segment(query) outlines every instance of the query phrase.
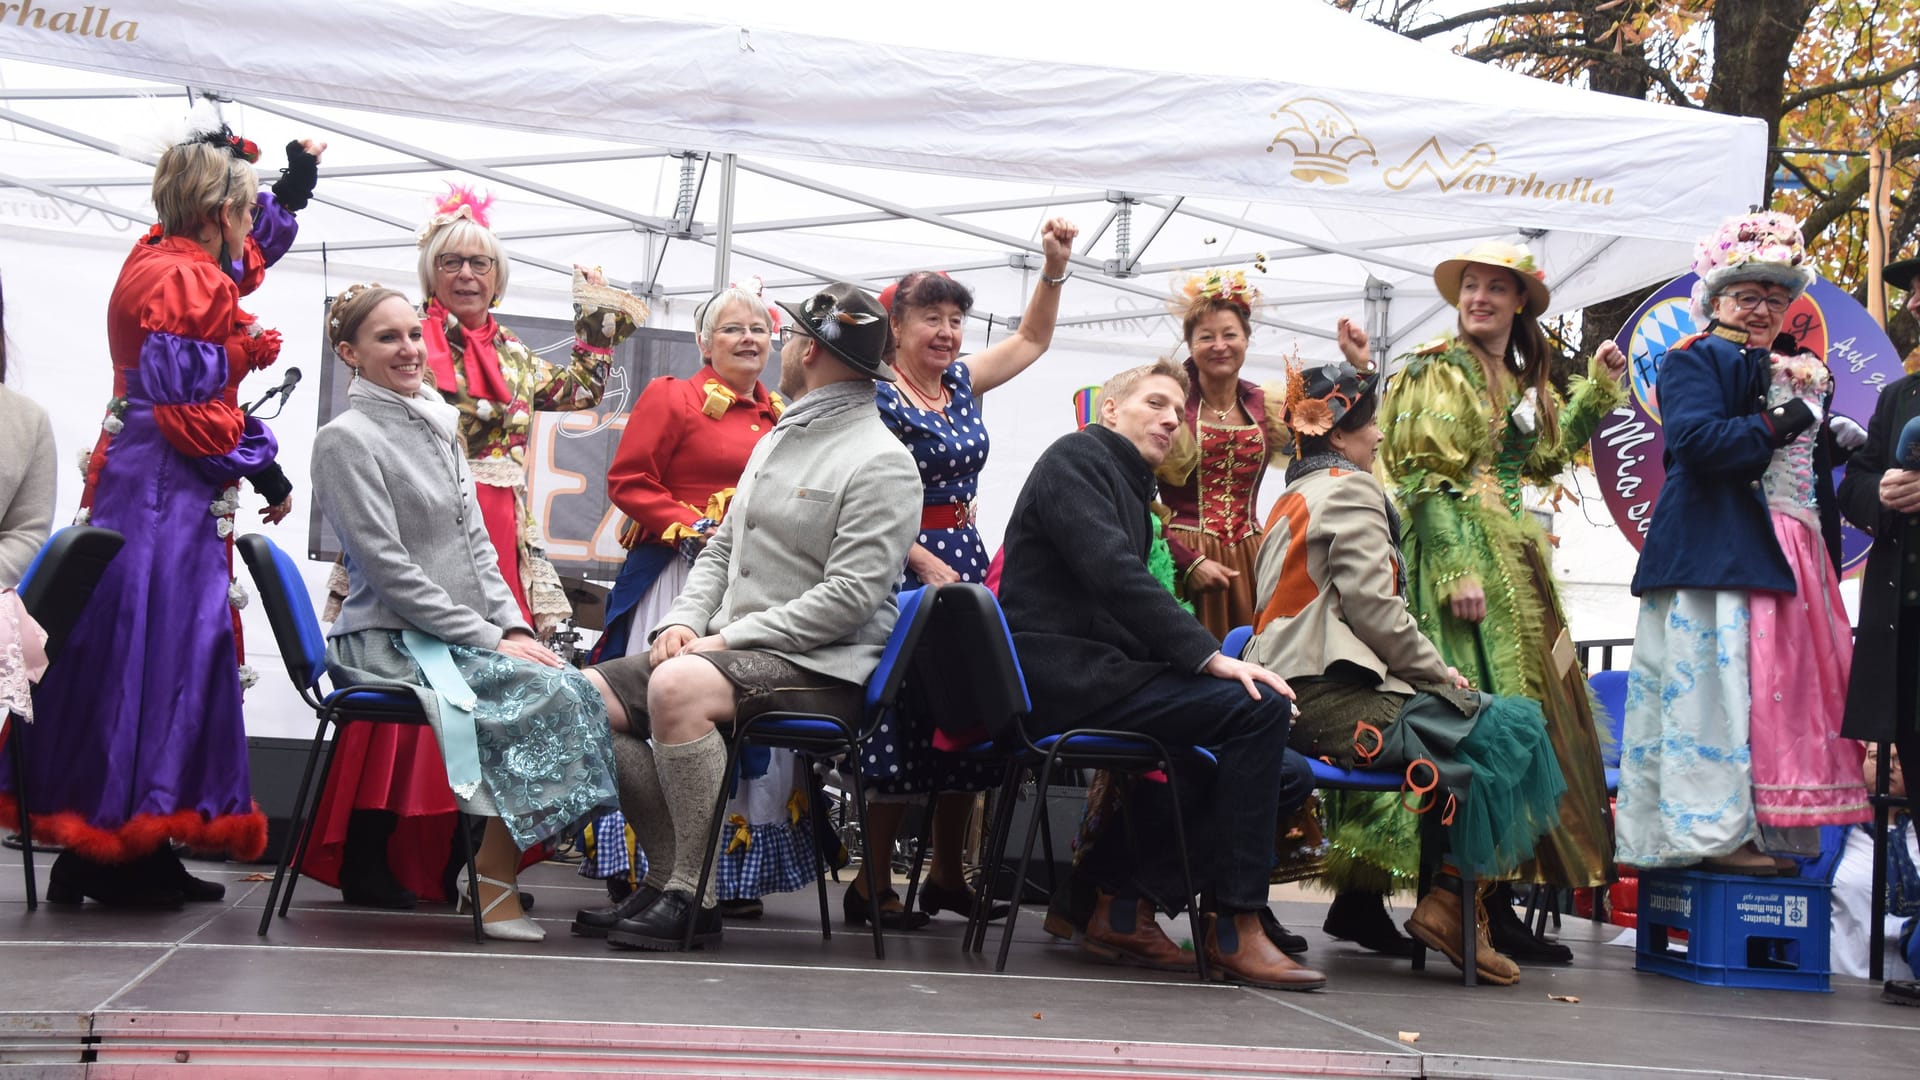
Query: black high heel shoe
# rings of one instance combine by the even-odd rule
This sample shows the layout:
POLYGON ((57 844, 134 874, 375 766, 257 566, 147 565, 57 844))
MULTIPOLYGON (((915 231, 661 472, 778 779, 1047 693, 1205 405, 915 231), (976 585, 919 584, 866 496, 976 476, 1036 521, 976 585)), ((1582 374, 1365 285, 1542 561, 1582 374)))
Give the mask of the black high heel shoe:
MULTIPOLYGON (((941 886, 929 879, 920 886, 917 900, 920 910, 930 917, 946 910, 964 916, 970 916, 975 902, 975 890, 963 886, 957 889, 941 886)), ((992 903, 987 917, 989 922, 1004 919, 1010 911, 1010 904, 996 901, 992 903)))
MULTIPOLYGON (((903 906, 890 909, 886 906, 889 902, 899 904, 900 896, 891 887, 878 895, 880 926, 887 930, 917 930, 927 925, 930 917, 924 913, 909 911, 903 906)), ((843 915, 845 923, 850 926, 866 926, 869 922, 868 898, 859 892, 858 883, 864 879, 856 877, 843 894, 843 915)))

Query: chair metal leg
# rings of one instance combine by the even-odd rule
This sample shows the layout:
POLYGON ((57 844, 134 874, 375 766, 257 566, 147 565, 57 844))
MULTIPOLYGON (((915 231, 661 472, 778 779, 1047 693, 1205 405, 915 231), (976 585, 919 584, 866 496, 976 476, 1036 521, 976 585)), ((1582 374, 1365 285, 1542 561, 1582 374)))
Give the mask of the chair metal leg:
POLYGON ((1460 876, 1462 903, 1461 931, 1462 937, 1462 984, 1466 986, 1477 985, 1476 943, 1479 905, 1477 881, 1463 872, 1460 876))
MULTIPOLYGON (((1423 849, 1418 860, 1416 875, 1416 903, 1427 895, 1433 887, 1433 869, 1426 858, 1426 853, 1423 849)), ((1426 949, 1418 936, 1410 935, 1412 950, 1410 957, 1410 969, 1417 972, 1425 970, 1426 949)), ((1468 899, 1463 897, 1463 905, 1468 899)))
POLYGON ((1183 816, 1180 806, 1180 793, 1171 755, 1163 753, 1161 767, 1169 787, 1176 851, 1181 867, 1199 980, 1204 983, 1209 982, 1211 977, 1205 951, 1205 941, 1199 895, 1194 885, 1191 863, 1185 834, 1183 816))
POLYGON ((713 872, 725 824, 725 808, 737 775, 740 755, 748 742, 745 734, 741 733, 728 744, 728 754, 720 785, 712 810, 709 829, 704 845, 701 871, 697 879, 688 919, 683 934, 682 951, 691 951, 706 888, 713 872))
POLYGON ((1000 878, 1001 867, 1011 828, 1012 813, 1020 779, 1026 771, 1018 762, 1009 759, 1004 772, 1001 786, 997 794, 987 843, 983 853, 984 868, 975 911, 970 912, 968 926, 962 942, 962 952, 978 953, 982 950, 990 911, 1000 878))
MULTIPOLYGON (((818 837, 831 829, 823 798, 809 798, 814 821, 813 842, 816 858, 816 882, 823 935, 823 940, 831 940, 831 913, 827 888, 828 858, 818 837)), ((813 777, 812 769, 816 759, 809 752, 805 757, 807 775, 810 782, 813 777)), ((810 794, 815 790, 810 783, 810 794)))
MULTIPOLYGON (((456 835, 460 841, 467 874, 465 889, 470 891, 471 902, 467 906, 471 908, 475 940, 477 944, 484 944, 485 938, 483 914, 479 900, 478 877, 475 852, 469 815, 463 812, 456 811, 455 820, 456 835)), ((463 894, 457 894, 453 899, 458 910, 463 894)))
POLYGON ((37 911, 38 901, 36 874, 33 857, 34 852, 25 763, 25 741, 27 724, 16 713, 4 716, 6 723, 7 739, 13 764, 13 781, 18 809, 22 859, 27 911, 37 911))
POLYGON ((303 825, 306 796, 321 754, 325 752, 324 741, 329 722, 323 716, 319 721, 300 784, 296 791, 288 828, 257 933, 263 937, 267 932, 293 859, 303 825))
POLYGON ((929 792, 915 841, 914 858, 911 865, 904 907, 909 913, 913 910, 924 864, 927 858, 932 838, 933 822, 942 792, 936 789, 929 792))
POLYGON ((880 898, 882 892, 877 877, 882 868, 891 877, 890 853, 882 857, 877 868, 868 819, 865 788, 859 757, 858 741, 850 738, 846 750, 852 779, 853 801, 861 839, 864 867, 868 880, 867 897, 876 959, 884 959, 884 935, 881 923, 880 898))
POLYGON ((1873 789, 1873 856, 1869 930, 1869 978, 1878 982, 1886 977, 1884 961, 1887 882, 1887 864, 1890 822, 1890 808, 1886 800, 1890 787, 1890 758, 1893 746, 1887 741, 1877 743, 1876 774, 1873 789))
POLYGON ((1036 804, 1035 810, 1040 822, 1042 851, 1047 855, 1044 860, 1048 882, 1047 891, 1050 906, 1060 887, 1055 862, 1052 857, 1055 850, 1052 836, 1049 809, 1044 801, 1036 804))
POLYGON ((995 966, 995 972, 1003 972, 1010 950, 1014 930, 1020 910, 1033 847, 1039 831, 1040 821, 1058 752, 1061 739, 1044 757, 1040 770, 1035 795, 1035 811, 1029 821, 1020 859, 1013 883, 1013 899, 1006 920, 995 966))
MULTIPOLYGON (((304 868, 304 863, 318 820, 317 810, 332 772, 340 729, 336 719, 333 723, 335 739, 324 747, 318 776, 312 789, 303 788, 301 794, 301 808, 306 815, 304 825, 298 832, 299 840, 281 896, 279 914, 283 919, 287 915, 296 885, 304 868)), ((290 822, 289 841, 295 837, 294 825, 290 822)))

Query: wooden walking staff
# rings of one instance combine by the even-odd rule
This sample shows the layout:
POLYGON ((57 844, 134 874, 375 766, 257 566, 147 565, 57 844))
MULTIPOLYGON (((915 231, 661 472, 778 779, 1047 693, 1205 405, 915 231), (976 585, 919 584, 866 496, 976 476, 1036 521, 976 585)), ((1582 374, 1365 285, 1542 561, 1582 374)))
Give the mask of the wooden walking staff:
POLYGON ((1867 309, 1872 318, 1884 329, 1887 322, 1886 300, 1883 268, 1887 260, 1886 241, 1888 213, 1890 208, 1890 191, 1888 181, 1890 169, 1890 152, 1884 148, 1873 148, 1868 153, 1869 193, 1867 309))

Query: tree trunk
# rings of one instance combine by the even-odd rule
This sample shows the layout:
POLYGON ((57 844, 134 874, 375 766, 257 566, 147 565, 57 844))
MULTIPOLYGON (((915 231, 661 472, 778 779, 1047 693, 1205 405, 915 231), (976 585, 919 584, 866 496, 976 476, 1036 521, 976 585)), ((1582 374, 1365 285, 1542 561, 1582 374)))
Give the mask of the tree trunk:
POLYGON ((1815 0, 1717 0, 1712 13, 1712 76, 1705 102, 1706 109, 1724 114, 1756 117, 1767 123, 1769 154, 1763 186, 1762 206, 1771 202, 1788 64, 1794 47, 1815 5, 1815 0))

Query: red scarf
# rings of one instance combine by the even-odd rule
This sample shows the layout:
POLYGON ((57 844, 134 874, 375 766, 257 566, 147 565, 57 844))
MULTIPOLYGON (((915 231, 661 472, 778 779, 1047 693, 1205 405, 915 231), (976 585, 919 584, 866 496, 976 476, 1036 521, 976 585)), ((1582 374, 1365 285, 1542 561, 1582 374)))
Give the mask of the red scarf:
MULTIPOLYGON (((477 331, 457 322, 464 339, 461 361, 469 397, 505 406, 514 400, 502 373, 494 340, 500 329, 490 315, 485 324, 477 331)), ((429 302, 422 324, 422 334, 427 353, 428 366, 437 388, 449 396, 455 395, 458 385, 454 369, 452 352, 446 329, 450 314, 437 299, 429 302)))

